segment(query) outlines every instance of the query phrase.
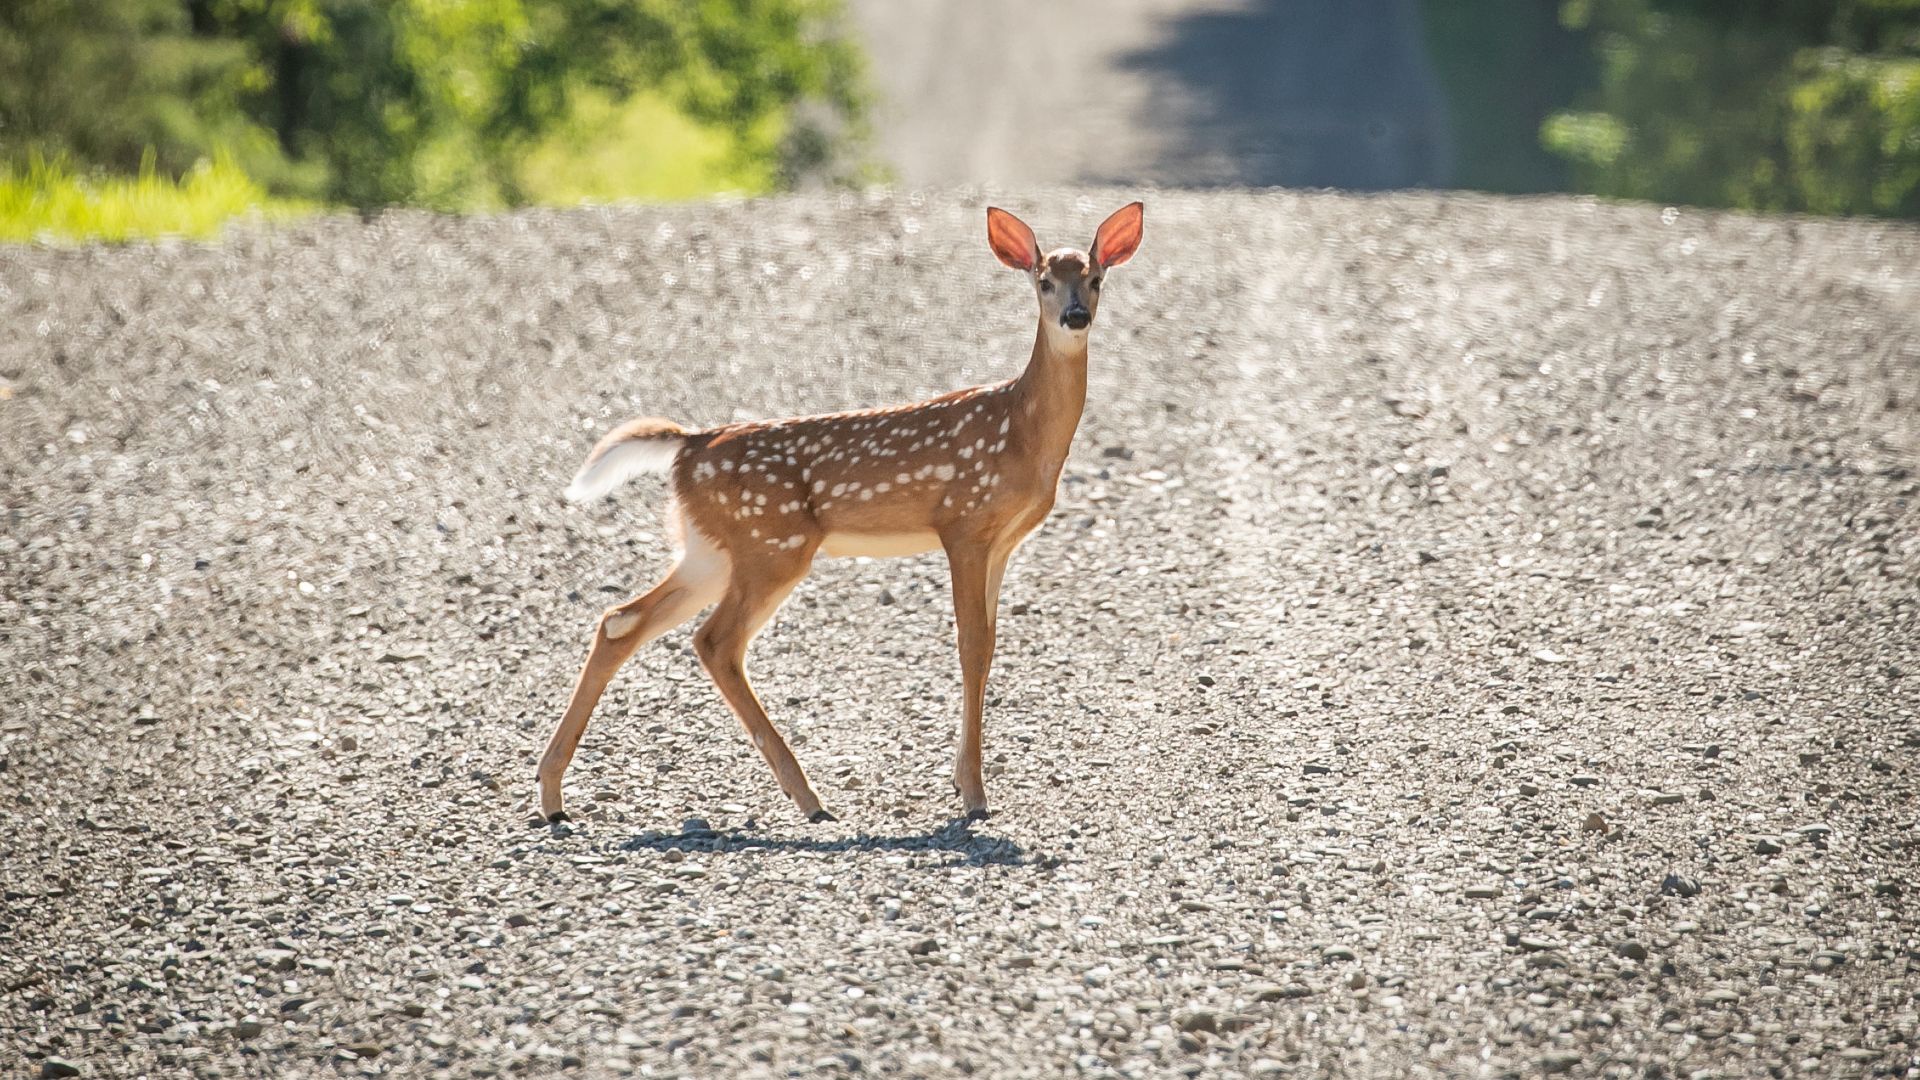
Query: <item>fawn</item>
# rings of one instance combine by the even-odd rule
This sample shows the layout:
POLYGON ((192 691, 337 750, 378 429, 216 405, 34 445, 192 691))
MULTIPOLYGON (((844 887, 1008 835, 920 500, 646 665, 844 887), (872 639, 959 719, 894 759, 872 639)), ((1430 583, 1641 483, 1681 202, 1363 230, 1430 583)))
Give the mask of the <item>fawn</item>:
POLYGON ((815 556, 894 556, 943 548, 949 562, 964 690, 962 733, 952 779, 969 820, 988 816, 982 773, 982 711, 1003 574, 1012 551, 1048 514, 1086 398, 1088 337, 1106 272, 1130 259, 1142 239, 1143 205, 1137 201, 1110 215, 1097 229, 1089 253, 1065 247, 1043 255, 1030 228, 1006 210, 987 209, 988 244, 1000 261, 1029 275, 1039 304, 1039 324, 1029 364, 1016 379, 965 389, 913 404, 793 419, 737 423, 694 432, 663 419, 632 419, 601 438, 565 493, 574 502, 596 498, 642 472, 667 472, 669 479, 668 529, 676 542, 675 562, 664 580, 646 593, 601 614, 587 660, 537 769, 541 812, 547 820, 563 820, 562 778, 594 707, 618 667, 638 649, 716 602, 718 607, 693 636, 698 659, 774 772, 783 791, 812 822, 832 820, 751 688, 743 664, 748 644, 807 573, 815 556))

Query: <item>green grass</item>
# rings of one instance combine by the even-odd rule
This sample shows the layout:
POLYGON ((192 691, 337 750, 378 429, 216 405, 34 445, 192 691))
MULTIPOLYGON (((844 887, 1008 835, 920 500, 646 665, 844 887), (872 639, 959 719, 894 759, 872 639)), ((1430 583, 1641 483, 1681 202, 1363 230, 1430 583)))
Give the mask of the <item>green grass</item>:
MULTIPOLYGON (((643 94, 617 105, 601 96, 583 93, 573 114, 559 130, 533 147, 519 165, 523 193, 536 205, 570 205, 627 201, 658 202, 690 200, 725 193, 753 195, 772 191, 777 182, 771 165, 743 151, 739 135, 695 122, 662 97, 643 94)), ((137 176, 77 173, 62 161, 33 158, 23 169, 0 164, 0 242, 123 242, 169 236, 211 239, 232 219, 256 215, 279 220, 324 208, 320 205, 275 197, 226 158, 204 161, 178 180, 156 172, 150 157, 137 176)), ((754 137, 772 139, 772 129, 754 137)))
POLYGON ((748 159, 733 132, 697 123, 659 95, 641 93, 618 105, 593 92, 579 92, 572 114, 558 130, 535 146, 520 163, 520 183, 531 202, 547 205, 632 201, 653 202, 685 201, 725 193, 758 195, 772 190, 777 180, 770 165, 748 159))
POLYGON ((118 242, 166 236, 212 238, 232 219, 257 212, 270 217, 288 216, 310 209, 305 204, 274 199, 235 166, 225 161, 203 162, 179 180, 157 175, 149 160, 137 176, 84 176, 75 173, 62 162, 34 159, 23 170, 0 165, 0 241, 101 241, 118 242))

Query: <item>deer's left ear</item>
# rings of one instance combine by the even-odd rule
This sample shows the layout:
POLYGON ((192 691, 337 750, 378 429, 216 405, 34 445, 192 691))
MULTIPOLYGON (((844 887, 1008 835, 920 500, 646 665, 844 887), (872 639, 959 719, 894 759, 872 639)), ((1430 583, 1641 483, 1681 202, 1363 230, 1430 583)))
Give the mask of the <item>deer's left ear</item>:
POLYGON ((1143 235, 1143 203, 1136 201, 1113 213, 1098 228, 1091 247, 1091 257, 1096 264, 1104 268, 1117 266, 1127 261, 1137 250, 1143 235))

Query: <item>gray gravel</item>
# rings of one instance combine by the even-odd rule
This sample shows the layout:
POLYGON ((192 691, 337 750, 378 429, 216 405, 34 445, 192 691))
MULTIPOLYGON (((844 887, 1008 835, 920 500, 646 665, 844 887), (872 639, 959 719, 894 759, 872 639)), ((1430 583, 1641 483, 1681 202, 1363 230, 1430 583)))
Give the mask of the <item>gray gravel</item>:
MULTIPOLYGON (((599 431, 642 409, 698 424, 906 399, 1011 373, 1026 356, 1032 301, 984 248, 978 192, 448 218, 409 214, 244 232, 219 245, 0 251, 0 652, 8 684, 0 726, 0 1070, 12 1075, 1022 1075, 1912 1075, 1917 1069, 1920 674, 1920 231, 1910 226, 1750 218, 1556 199, 1149 193, 1146 247, 1116 278, 1095 331, 1091 403, 1055 514, 1013 564, 987 720, 991 822, 962 828, 946 781, 960 693, 940 560, 823 562, 754 649, 758 686, 840 824, 802 824, 691 659, 685 628, 636 658, 606 698, 569 777, 574 824, 532 824, 533 766, 601 609, 662 569, 657 481, 584 509, 557 494, 599 431)), ((1126 192, 1061 191, 1006 200, 1051 242, 1082 241, 1126 192)))

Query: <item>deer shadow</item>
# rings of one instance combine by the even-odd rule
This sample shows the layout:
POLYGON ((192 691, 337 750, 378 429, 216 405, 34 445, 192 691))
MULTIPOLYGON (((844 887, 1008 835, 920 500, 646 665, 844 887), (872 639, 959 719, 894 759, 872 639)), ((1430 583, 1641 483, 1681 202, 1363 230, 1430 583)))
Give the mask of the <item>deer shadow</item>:
POLYGON ((751 827, 717 830, 696 819, 686 822, 678 834, 652 830, 638 834, 618 845, 624 851, 677 851, 714 855, 758 852, 857 853, 895 852, 917 854, 948 854, 955 856, 922 868, 965 866, 1023 866, 1049 861, 1044 856, 1036 858, 1012 840, 975 834, 970 821, 958 817, 935 829, 918 834, 880 835, 866 833, 831 839, 768 836, 752 831, 751 827))

